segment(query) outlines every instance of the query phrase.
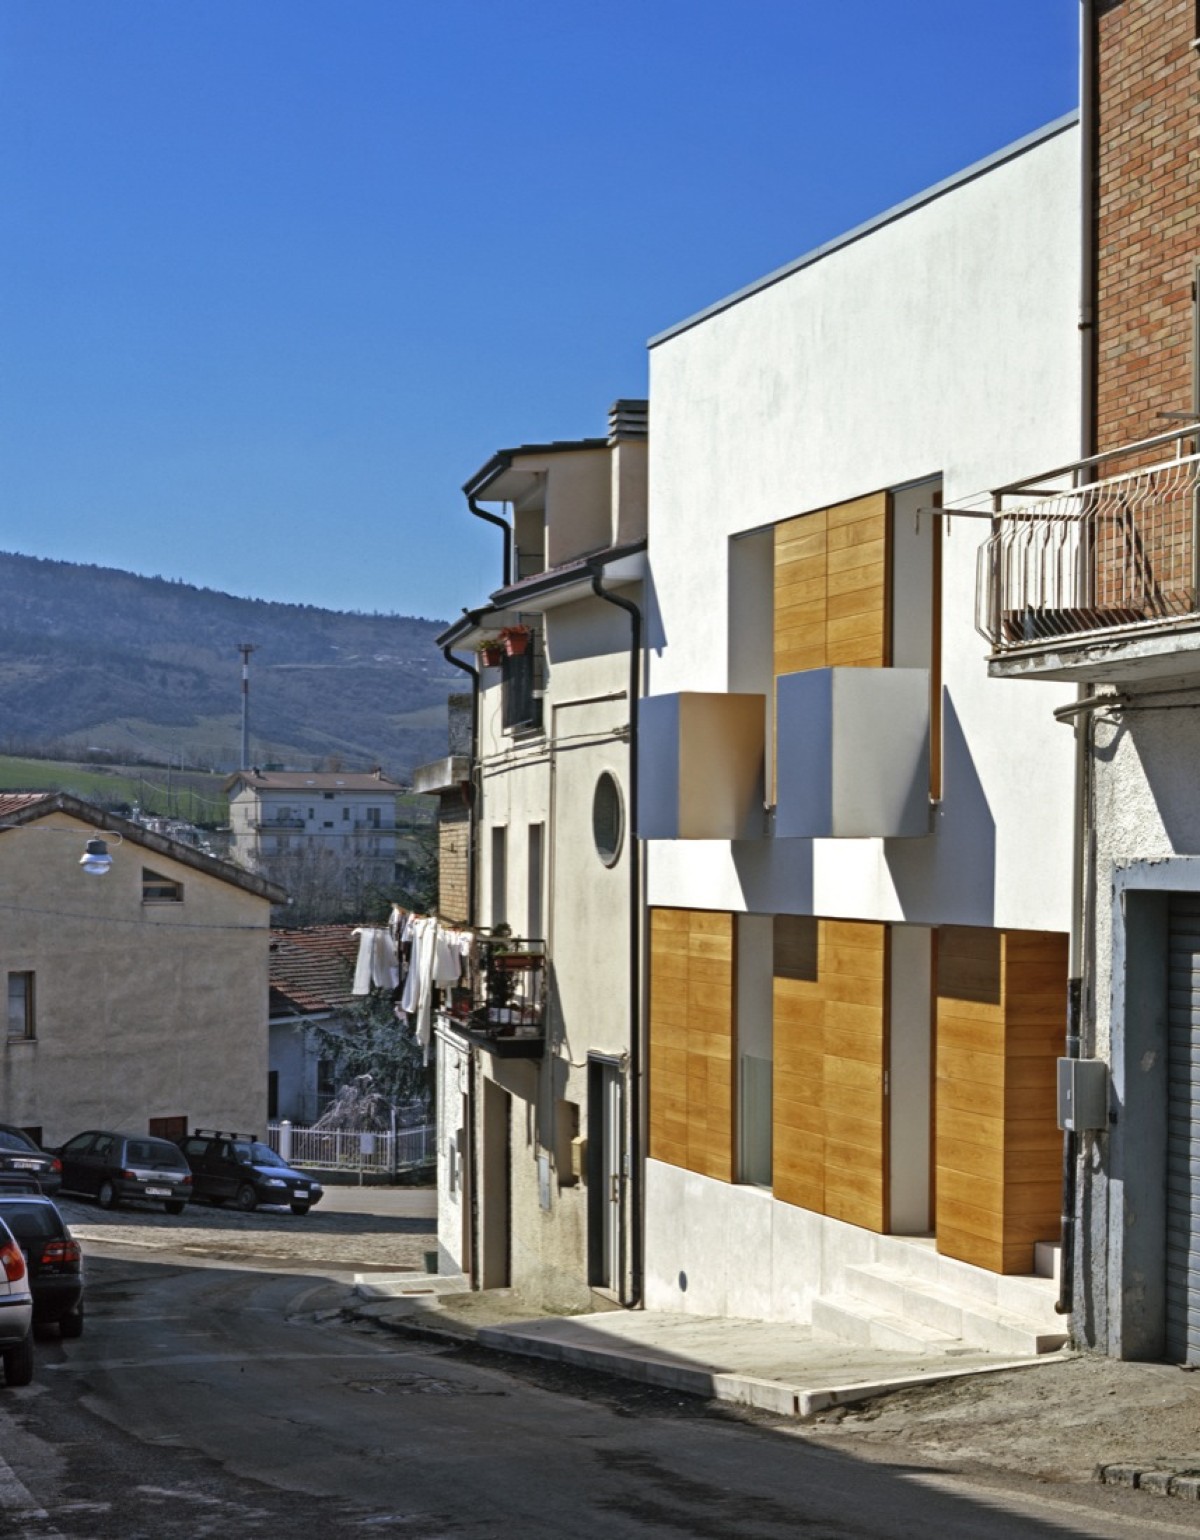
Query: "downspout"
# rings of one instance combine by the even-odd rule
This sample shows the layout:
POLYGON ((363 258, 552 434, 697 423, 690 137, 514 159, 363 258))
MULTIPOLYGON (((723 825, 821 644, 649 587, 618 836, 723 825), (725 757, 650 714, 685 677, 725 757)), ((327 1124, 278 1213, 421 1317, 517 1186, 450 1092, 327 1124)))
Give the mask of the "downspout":
POLYGON ((512 551, 513 533, 511 525, 503 518, 479 506, 474 495, 468 492, 467 497, 468 506, 472 514, 499 527, 503 533, 502 576, 500 587, 505 589, 512 581, 512 551))
MULTIPOLYGON (((471 1289, 480 1288, 478 1176, 475 1158, 476 1126, 476 1048, 468 1047, 466 1155, 470 1167, 468 1177, 470 1198, 468 1279, 471 1289)), ((470 676, 472 689, 471 778, 468 808, 468 923, 474 925, 476 916, 476 845, 477 799, 474 793, 474 767, 478 758, 480 677, 478 669, 455 657, 449 644, 441 649, 447 662, 470 676)))
MULTIPOLYGON (((1081 151, 1080 310, 1080 457, 1086 459, 1097 454, 1097 291, 1098 49, 1096 0, 1082 0, 1080 102, 1081 151)), ((1085 907, 1088 878, 1091 810, 1089 778, 1092 716, 1086 703, 1091 687, 1082 686, 1078 698, 1080 720, 1075 724, 1072 878, 1065 1057, 1078 1060, 1082 1049, 1085 907)), ((1079 1140, 1076 1130, 1065 1130, 1063 1137, 1060 1279, 1056 1313, 1069 1316, 1074 1308, 1075 1257, 1079 1140)), ((1094 476, 1094 467, 1084 473, 1094 476)))
POLYGON ((644 1187, 642 1165, 642 1101, 641 948, 642 925, 641 906, 641 848, 637 839, 638 817, 638 705, 640 693, 643 618, 639 607, 631 601, 603 588, 603 568, 597 564, 588 564, 595 596, 624 610, 630 617, 629 706, 630 710, 628 839, 630 874, 629 914, 630 1044, 630 1167, 631 1223, 630 1294, 621 1302, 628 1308, 640 1308, 643 1301, 643 1263, 644 1187))

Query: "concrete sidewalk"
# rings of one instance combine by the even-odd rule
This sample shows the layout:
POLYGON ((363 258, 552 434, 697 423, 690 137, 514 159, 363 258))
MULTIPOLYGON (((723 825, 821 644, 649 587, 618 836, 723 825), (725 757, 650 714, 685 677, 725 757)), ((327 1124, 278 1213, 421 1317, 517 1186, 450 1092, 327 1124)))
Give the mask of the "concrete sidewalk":
POLYGON ((471 1340, 501 1351, 554 1360, 702 1397, 747 1405, 785 1416, 806 1417, 897 1389, 1005 1369, 1061 1362, 1061 1353, 1015 1359, 973 1350, 912 1354, 853 1346, 813 1334, 810 1326, 642 1311, 615 1310, 583 1315, 529 1317, 529 1307, 506 1290, 469 1292, 463 1279, 411 1274, 391 1278, 357 1278, 355 1315, 396 1331, 471 1340))

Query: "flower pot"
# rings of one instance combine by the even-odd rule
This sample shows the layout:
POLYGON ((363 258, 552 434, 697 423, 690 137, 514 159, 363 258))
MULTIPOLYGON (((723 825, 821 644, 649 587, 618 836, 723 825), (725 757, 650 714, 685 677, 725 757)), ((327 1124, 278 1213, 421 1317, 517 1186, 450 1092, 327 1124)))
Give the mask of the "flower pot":
POLYGON ((505 651, 510 657, 523 655, 528 649, 530 640, 530 634, 527 628, 523 627, 504 628, 501 632, 501 639, 505 651))
POLYGON ((496 667, 501 664, 505 655, 505 648, 501 642, 497 641, 480 647, 478 653, 482 665, 486 667, 496 667))

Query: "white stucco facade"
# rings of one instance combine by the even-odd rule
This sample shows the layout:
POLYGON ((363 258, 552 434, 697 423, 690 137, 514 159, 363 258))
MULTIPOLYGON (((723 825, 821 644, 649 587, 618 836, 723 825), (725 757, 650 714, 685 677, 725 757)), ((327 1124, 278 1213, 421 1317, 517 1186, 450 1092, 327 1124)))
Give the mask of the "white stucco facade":
MULTIPOLYGON (((928 637, 933 603, 917 548, 934 523, 927 510, 938 492, 946 508, 990 509, 989 490, 1039 465, 1053 466, 1078 454, 1078 128, 1064 121, 651 343, 650 590, 646 692, 652 698, 686 692, 772 691, 768 666, 771 588, 759 532, 803 514, 878 492, 890 493, 896 536, 892 630, 896 663, 923 627, 928 637)), ((942 783, 926 835, 905 838, 649 840, 646 845, 647 903, 652 907, 719 910, 738 915, 813 915, 922 927, 950 925, 1051 933, 1069 929, 1073 742, 1051 710, 1071 697, 1069 686, 989 679, 975 620, 976 555, 990 522, 959 516, 943 521, 938 608, 942 783)), ((647 1175, 646 1300, 659 1308, 807 1320, 810 1295, 837 1272, 829 1261, 865 1233, 777 1201, 758 1186, 716 1183, 651 1159, 647 1175)), ((901 1128, 893 1136, 893 1159, 911 1160, 901 1128)), ((894 1182, 896 1212, 909 1201, 894 1182)))

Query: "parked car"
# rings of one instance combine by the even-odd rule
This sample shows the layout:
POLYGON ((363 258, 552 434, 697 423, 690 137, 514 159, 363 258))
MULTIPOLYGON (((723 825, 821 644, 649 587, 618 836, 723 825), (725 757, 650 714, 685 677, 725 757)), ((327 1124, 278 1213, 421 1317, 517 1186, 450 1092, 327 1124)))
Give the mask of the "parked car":
POLYGON ((178 1147, 170 1141, 152 1136, 109 1131, 88 1130, 73 1137, 59 1151, 62 1167, 62 1191, 94 1197, 101 1207, 109 1210, 130 1199, 160 1200, 168 1214, 181 1214, 193 1191, 193 1176, 178 1147))
POLYGON ((44 1193, 52 1197, 61 1187, 61 1163, 57 1157, 43 1150, 21 1129, 11 1125, 0 1123, 0 1175, 8 1173, 35 1177, 44 1193))
POLYGON ((40 1194, 14 1190, 15 1183, 3 1180, 0 1184, 0 1217, 14 1237, 24 1256, 32 1299, 32 1318, 34 1325, 57 1323, 62 1337, 77 1338, 82 1335, 84 1317, 82 1252, 53 1201, 40 1194))
POLYGON ((0 1359, 3 1363, 6 1383, 11 1386, 29 1385, 33 1377, 32 1299, 27 1266, 21 1247, 5 1223, 0 1219, 0 1359))
POLYGON ((323 1197, 323 1187, 316 1181, 296 1170, 268 1146, 253 1136, 209 1130, 198 1130, 180 1141, 180 1147, 190 1166, 194 1181, 194 1194, 218 1205, 231 1201, 241 1210, 249 1212, 261 1204, 289 1205, 294 1214, 303 1215, 323 1197))

